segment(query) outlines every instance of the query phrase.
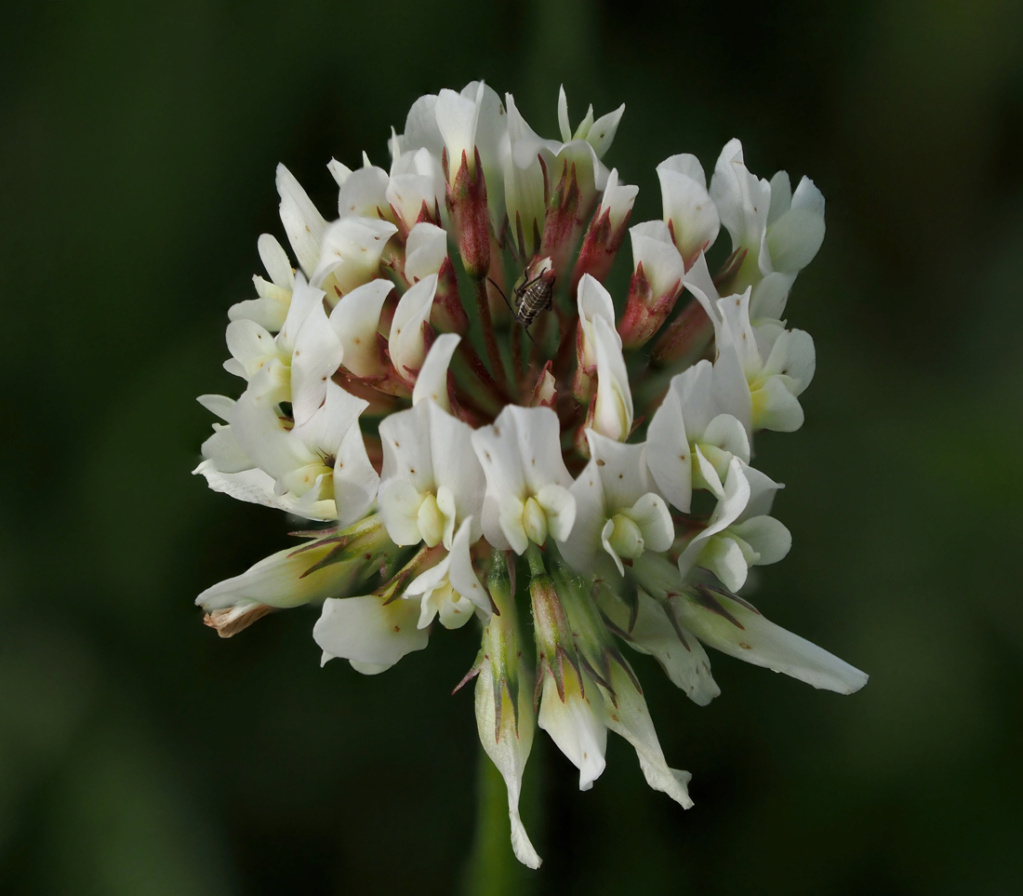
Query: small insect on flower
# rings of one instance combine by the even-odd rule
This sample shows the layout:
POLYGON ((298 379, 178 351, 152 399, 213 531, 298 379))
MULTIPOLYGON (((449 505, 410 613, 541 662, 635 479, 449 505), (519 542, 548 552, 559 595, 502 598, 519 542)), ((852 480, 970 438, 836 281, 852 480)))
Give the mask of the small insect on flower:
POLYGON ((527 329, 540 312, 551 309, 554 281, 553 272, 548 276, 546 270, 517 287, 514 291, 517 301, 517 306, 515 310, 515 319, 527 329))
POLYGON ((534 259, 523 274, 523 282, 513 289, 516 302, 514 308, 498 284, 491 279, 491 284, 496 288, 515 317, 515 321, 523 326, 530 337, 529 327, 541 312, 552 309, 553 303, 553 294, 555 275, 549 258, 534 259))

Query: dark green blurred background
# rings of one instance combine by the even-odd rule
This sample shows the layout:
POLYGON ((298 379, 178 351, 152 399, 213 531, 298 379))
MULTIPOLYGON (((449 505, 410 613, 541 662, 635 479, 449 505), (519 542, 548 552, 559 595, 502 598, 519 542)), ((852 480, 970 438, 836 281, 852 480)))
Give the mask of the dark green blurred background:
POLYGON ((472 842, 478 752, 471 689, 448 696, 476 653, 471 632, 435 632, 430 647, 379 678, 362 678, 341 661, 320 670, 311 609, 277 614, 227 642, 202 626, 194 595, 288 543, 283 515, 216 495, 190 474, 212 420, 193 396, 240 389, 222 369, 227 305, 250 295, 258 233, 280 235, 273 166, 285 161, 326 213, 335 207, 329 157, 357 166, 362 149, 386 167, 386 138, 417 96, 483 76, 543 133, 556 134, 556 88, 564 81, 575 121, 591 100, 599 114, 625 101, 627 111, 609 162, 641 190, 634 221, 660 216, 655 164, 674 152, 695 151, 709 170, 726 139, 740 136, 752 171, 811 175, 827 197, 828 239, 789 301, 789 322, 814 334, 819 361, 802 432, 760 439, 760 467, 788 485, 775 508, 796 539, 788 560, 764 572, 755 601, 768 615, 872 674, 856 697, 837 697, 715 654, 722 696, 706 709, 690 704, 645 657, 636 660, 669 762, 694 772, 689 813, 645 787, 631 749, 612 739, 607 771, 590 793, 575 791, 576 771, 541 737, 526 774, 527 820, 546 865, 529 879, 540 893, 1020 893, 1023 624, 1018 594, 1022 357, 1019 330, 1023 260, 1023 5, 1017 2, 719 3, 444 3, 87 2, 7 9, 0 128, 4 305, 12 312, 0 355, 6 386, 0 514, 0 893, 103 895, 452 893, 472 842))

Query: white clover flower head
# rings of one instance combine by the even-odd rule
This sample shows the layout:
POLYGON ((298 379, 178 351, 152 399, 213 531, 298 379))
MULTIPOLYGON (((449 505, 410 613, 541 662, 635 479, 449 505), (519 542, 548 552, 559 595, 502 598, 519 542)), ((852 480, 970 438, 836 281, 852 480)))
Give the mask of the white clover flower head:
POLYGON ((781 320, 796 274, 815 256, 824 233, 822 194, 805 177, 793 192, 787 174, 763 181, 748 172, 738 140, 726 144, 709 183, 696 157, 676 154, 659 164, 661 216, 629 226, 639 191, 605 163, 625 107, 571 126, 564 90, 558 97, 558 136, 542 137, 529 126, 513 99, 477 82, 419 98, 389 142, 391 166, 328 164, 338 190, 336 219, 325 218, 283 164, 276 172, 285 247, 275 236, 261 235, 256 246, 266 275, 254 277, 255 295, 230 307, 225 368, 241 380, 241 395, 199 398, 217 418, 197 469, 213 490, 311 520, 299 546, 280 551, 198 595, 209 625, 228 638, 274 610, 311 604, 321 609, 312 633, 325 661, 342 657, 361 673, 376 674, 427 645, 432 631, 478 625, 475 704, 480 741, 506 782, 514 853, 531 868, 541 863, 518 812, 523 776, 537 726, 578 767, 580 788, 589 789, 603 772, 608 731, 632 744, 647 782, 688 809, 688 773, 669 768, 623 645, 655 657, 672 682, 700 706, 719 695, 704 645, 832 691, 851 694, 867 681, 864 673, 763 618, 745 597, 749 568, 779 562, 791 547, 790 533, 771 513, 779 485, 754 466, 754 442, 762 431, 791 432, 803 423, 799 397, 814 377, 814 342, 781 320), (628 293, 611 292, 606 279, 628 234, 632 253, 628 293), (720 270, 711 271, 707 254, 724 228, 733 248, 720 270))

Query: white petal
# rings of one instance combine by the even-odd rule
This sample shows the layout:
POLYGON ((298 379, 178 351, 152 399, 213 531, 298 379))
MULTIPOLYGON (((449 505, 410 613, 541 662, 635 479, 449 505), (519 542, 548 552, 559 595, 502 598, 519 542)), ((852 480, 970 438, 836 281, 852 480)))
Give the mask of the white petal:
POLYGON ((294 272, 287 254, 275 237, 268 234, 262 234, 257 240, 257 249, 265 269, 273 284, 289 291, 294 287, 294 272))
POLYGON ((806 209, 792 209, 773 225, 768 231, 767 240, 772 267, 777 271, 794 273, 800 271, 810 263, 816 255, 824 239, 825 229, 823 218, 806 209))
POLYGON ((576 507, 576 520, 568 538, 560 544, 560 550, 565 560, 579 572, 586 573, 590 572, 597 551, 601 543, 601 531, 607 517, 604 505, 603 491, 596 459, 591 456, 591 460, 578 476, 571 487, 571 491, 576 507))
POLYGON ((588 429, 586 434, 592 458, 596 461, 597 469, 602 486, 604 499, 603 505, 609 517, 618 511, 629 508, 643 495, 652 490, 650 478, 646 474, 646 444, 625 444, 588 429))
POLYGON ((280 215, 289 241, 301 267, 308 276, 314 271, 318 263, 323 236, 327 228, 327 224, 296 179, 284 165, 277 165, 277 188, 281 198, 280 215))
POLYGON ((368 457, 359 425, 353 425, 346 433, 337 452, 333 474, 333 481, 338 522, 342 526, 349 525, 362 517, 375 501, 380 480, 368 457))
POLYGON ((576 518, 576 507, 574 499, 570 491, 562 486, 549 484, 542 487, 536 497, 538 502, 546 514, 548 528, 551 536, 558 542, 563 542, 568 538, 576 518))
POLYGON ((709 540, 699 555, 698 565, 712 572, 730 591, 737 592, 742 588, 748 576, 748 563, 739 545, 726 534, 709 540))
POLYGON ((454 537, 449 554, 450 559, 449 578, 452 586, 458 594, 469 601, 481 611, 484 621, 490 617, 491 605, 489 594, 481 584, 472 566, 470 548, 472 521, 468 519, 462 522, 454 537))
MULTIPOLYGON (((565 702, 560 699, 554 679, 548 673, 544 679, 538 719, 539 727, 547 732, 561 751, 580 771, 579 790, 589 790, 605 768, 607 729, 598 710, 594 709, 589 696, 582 696, 578 679, 572 671, 566 669, 565 680, 565 702)), ((595 694, 598 701, 602 702, 602 697, 595 694)), ((597 691, 594 684, 592 690, 597 691)))
POLYGON ((667 551, 674 539, 675 532, 670 513, 663 499, 654 493, 647 493, 639 498, 628 511, 628 515, 638 524, 642 532, 646 550, 661 552, 667 551))
POLYGON ((379 511, 390 538, 396 545, 408 545, 417 544, 423 539, 418 524, 418 515, 424 496, 407 478, 385 478, 379 489, 379 511))
POLYGON ((345 436, 352 427, 358 427, 358 419, 369 403, 352 395, 332 381, 328 381, 324 389, 322 405, 304 422, 295 425, 292 434, 300 439, 314 452, 335 457, 345 436))
POLYGON ((690 511, 692 495, 692 459, 680 399, 675 389, 669 389, 649 424, 646 446, 646 459, 651 474, 660 491, 675 507, 686 513, 690 511))
POLYGON ((501 774, 506 784, 513 849, 517 859, 528 867, 535 869, 540 866, 541 860, 531 843, 520 818, 519 801, 523 772, 532 744, 534 729, 533 711, 525 682, 520 682, 518 707, 512 706, 510 697, 503 687, 497 692, 501 701, 499 734, 495 736, 497 725, 497 711, 493 672, 489 663, 483 663, 475 687, 475 704, 477 725, 482 746, 501 774), (515 726, 516 710, 519 723, 515 726))
POLYGON ((608 728, 629 741, 635 748, 643 774, 651 788, 665 793, 687 810, 693 805, 686 786, 691 777, 688 772, 668 768, 644 699, 623 669, 616 666, 612 668, 612 681, 617 705, 613 705, 608 697, 606 708, 608 728))
POLYGON ((720 228, 720 222, 716 205, 710 198, 703 169, 696 157, 688 154, 681 154, 669 158, 656 167, 660 183, 664 219, 671 222, 674 239, 679 251, 689 265, 701 250, 715 241, 720 228))
POLYGON ((238 576, 223 581, 202 592, 195 602, 208 611, 246 602, 255 602, 282 608, 299 606, 345 592, 351 585, 359 570, 350 563, 342 562, 328 564, 310 573, 309 569, 326 557, 335 546, 333 542, 327 540, 319 545, 308 544, 299 548, 281 551, 263 559, 238 576))
POLYGON ((472 446, 472 428, 444 411, 434 402, 426 402, 426 413, 434 478, 438 488, 442 486, 450 490, 453 497, 459 523, 468 517, 479 518, 486 484, 484 474, 472 446))
POLYGON ((428 640, 428 630, 419 630, 416 625, 420 611, 417 603, 398 599, 386 604, 379 597, 371 595, 327 600, 313 631, 314 640, 330 658, 340 657, 350 660, 357 669, 356 663, 370 664, 374 673, 393 666, 406 654, 426 648, 428 640))
POLYGON ((736 601, 715 592, 714 597, 733 618, 734 622, 690 599, 676 598, 675 603, 681 623, 696 634, 704 643, 739 659, 783 673, 816 687, 846 694, 857 692, 866 682, 869 676, 810 642, 774 624, 743 602, 736 601))
POLYGON ((663 668, 669 679, 699 705, 706 705, 721 692, 711 674, 710 662, 700 642, 692 634, 681 642, 678 632, 667 616, 665 610, 652 598, 640 590, 637 594, 638 606, 634 623, 628 605, 608 589, 603 589, 600 600, 601 609, 618 629, 627 633, 630 643, 636 650, 653 656, 663 668))
POLYGON ((778 520, 770 516, 760 515, 733 525, 732 531, 746 542, 759 555, 755 565, 769 565, 780 561, 790 552, 792 541, 791 532, 778 520))
POLYGON ((438 336, 430 347, 415 384, 412 397, 413 405, 425 400, 431 400, 444 411, 450 412, 450 401, 448 387, 448 371, 453 354, 461 338, 455 333, 446 333, 438 336))
POLYGON ((331 379, 343 360, 343 346, 330 326, 321 302, 314 305, 297 333, 291 366, 291 383, 293 414, 296 424, 300 425, 305 422, 314 414, 324 401, 331 379))
POLYGON ((429 317, 437 286, 437 275, 430 275, 413 286, 401 297, 395 310, 389 337, 389 353, 395 370, 401 378, 413 384, 426 356, 423 327, 429 317))
POLYGON ((372 376, 381 373, 377 337, 381 311, 385 300, 393 289, 393 284, 389 280, 375 279, 350 291, 340 299, 330 315, 330 324, 343 346, 343 359, 345 367, 358 377, 372 376))
POLYGON ((602 159, 610 147, 616 134, 618 126, 625 110, 625 106, 623 103, 619 108, 598 118, 589 128, 586 135, 586 139, 592 147, 597 157, 602 159))
POLYGON ((448 257, 447 248, 447 231, 429 222, 420 222, 410 230, 406 244, 405 274, 411 284, 432 274, 437 274, 448 257))
POLYGON ((685 269, 683 259, 671 238, 668 228, 662 220, 638 223, 629 229, 633 255, 633 266, 635 271, 642 263, 644 275, 650 283, 653 298, 658 299, 681 291, 685 269))
POLYGON ((594 321, 594 330, 598 384, 592 424, 594 430, 618 441, 625 441, 631 432, 633 420, 633 402, 620 338, 611 324, 601 317, 594 321))

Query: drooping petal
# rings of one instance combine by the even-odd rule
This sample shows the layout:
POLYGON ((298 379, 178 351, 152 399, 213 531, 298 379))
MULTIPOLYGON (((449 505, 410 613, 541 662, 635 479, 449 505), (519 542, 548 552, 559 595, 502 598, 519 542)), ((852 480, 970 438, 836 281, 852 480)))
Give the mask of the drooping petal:
POLYGON ((239 603, 254 602, 281 608, 300 606, 346 592, 360 573, 360 567, 350 562, 332 563, 313 569, 319 563, 327 557, 334 548, 334 543, 326 538, 319 544, 308 544, 299 548, 280 551, 263 559, 238 576, 222 581, 202 592, 196 600, 197 604, 207 610, 229 607, 239 603))
POLYGON ((727 616, 689 597, 681 596, 673 600, 680 622, 708 645, 739 659, 783 673, 819 688, 847 694, 857 691, 866 683, 868 676, 825 650, 769 621, 745 601, 735 600, 715 591, 712 597, 725 609, 727 616))
POLYGON ((547 732, 561 751, 580 771, 579 790, 589 790, 605 768, 607 729, 603 719, 603 707, 598 708, 594 706, 588 695, 583 695, 580 682, 573 669, 566 669, 564 691, 566 696, 562 701, 552 675, 548 675, 544 678, 538 718, 538 726, 547 732))
POLYGON ((629 642, 636 650, 651 655, 656 659, 671 681, 699 705, 706 705, 721 692, 711 674, 710 662, 702 645, 694 636, 680 638, 679 629, 671 623, 663 607, 643 591, 636 594, 637 605, 635 610, 610 589, 605 587, 600 593, 600 607, 617 629, 626 634, 629 642))
POLYGON ((653 726, 645 700, 629 676, 619 666, 613 666, 611 681, 614 691, 614 701, 602 686, 608 706, 605 707, 607 728, 623 737, 635 748, 641 769, 650 787, 665 793, 685 809, 692 807, 693 802, 688 793, 687 786, 691 776, 688 772, 668 768, 653 726))
POLYGON ((328 599, 313 630, 314 639, 324 652, 323 662, 336 658, 348 659, 357 670, 366 674, 375 674, 393 666, 404 656, 427 646, 429 630, 417 628, 419 609, 415 602, 396 600, 387 603, 376 595, 328 599))

